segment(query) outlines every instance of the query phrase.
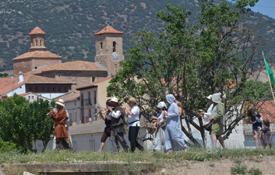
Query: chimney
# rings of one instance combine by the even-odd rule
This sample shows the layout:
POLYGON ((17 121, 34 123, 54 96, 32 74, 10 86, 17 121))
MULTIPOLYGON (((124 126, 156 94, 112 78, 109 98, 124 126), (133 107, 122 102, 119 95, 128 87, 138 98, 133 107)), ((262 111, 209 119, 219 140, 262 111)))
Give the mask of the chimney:
POLYGON ((24 75, 20 70, 18 78, 18 83, 20 83, 24 82, 24 75))

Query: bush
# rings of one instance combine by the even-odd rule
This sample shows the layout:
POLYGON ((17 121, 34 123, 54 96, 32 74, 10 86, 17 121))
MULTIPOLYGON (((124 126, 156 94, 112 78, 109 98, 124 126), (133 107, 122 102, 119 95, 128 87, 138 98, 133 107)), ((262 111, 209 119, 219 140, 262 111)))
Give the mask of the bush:
POLYGON ((233 167, 231 167, 231 175, 245 175, 247 171, 247 167, 239 164, 237 164, 233 167))
POLYGON ((8 142, 7 142, 0 140, 0 153, 11 152, 16 151, 16 145, 14 143, 8 142))

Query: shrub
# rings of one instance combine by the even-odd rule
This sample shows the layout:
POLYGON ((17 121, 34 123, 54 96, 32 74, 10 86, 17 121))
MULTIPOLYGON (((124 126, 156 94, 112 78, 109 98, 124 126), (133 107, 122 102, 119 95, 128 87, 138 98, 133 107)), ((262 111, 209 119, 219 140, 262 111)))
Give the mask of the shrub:
POLYGON ((16 150, 16 145, 14 143, 8 142, 7 142, 0 140, 0 153, 11 152, 16 150))

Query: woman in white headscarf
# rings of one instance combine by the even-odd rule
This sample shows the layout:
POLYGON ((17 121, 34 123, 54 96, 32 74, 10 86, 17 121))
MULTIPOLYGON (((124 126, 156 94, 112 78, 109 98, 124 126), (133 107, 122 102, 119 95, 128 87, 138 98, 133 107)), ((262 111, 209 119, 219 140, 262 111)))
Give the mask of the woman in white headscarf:
POLYGON ((166 97, 167 102, 169 103, 169 107, 167 113, 166 112, 167 123, 165 131, 165 149, 167 152, 170 151, 184 150, 187 147, 184 140, 184 134, 181 128, 180 115, 179 107, 178 106, 176 102, 176 98, 172 94, 168 94, 166 97))

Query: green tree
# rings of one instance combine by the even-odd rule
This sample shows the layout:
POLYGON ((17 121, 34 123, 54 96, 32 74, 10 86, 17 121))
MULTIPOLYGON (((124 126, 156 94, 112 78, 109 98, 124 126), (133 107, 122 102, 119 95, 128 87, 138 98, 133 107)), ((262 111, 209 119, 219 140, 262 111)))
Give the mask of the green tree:
POLYGON ((1 101, 0 102, 0 137, 5 141, 11 142, 15 143, 18 149, 24 152, 29 151, 33 151, 33 140, 42 140, 45 149, 47 144, 50 139, 50 137, 52 130, 52 122, 46 114, 48 113, 49 109, 49 102, 40 100, 36 102, 30 103, 22 97, 18 96, 14 96, 1 101))
MULTIPOLYGON (((253 102, 260 100, 261 97, 265 96, 260 89, 265 88, 264 84, 257 84, 257 96, 249 90, 249 81, 252 71, 254 58, 254 46, 250 39, 251 35, 247 29, 243 29, 239 22, 241 15, 245 15, 246 11, 245 7, 256 4, 256 0, 239 0, 233 5, 224 0, 215 3, 209 0, 200 0, 201 12, 198 23, 192 24, 188 22, 189 13, 184 9, 171 5, 167 5, 167 10, 159 13, 158 17, 164 22, 165 26, 163 33, 155 34, 148 32, 139 32, 135 40, 135 46, 128 51, 127 58, 122 64, 122 68, 112 80, 108 90, 109 95, 114 95, 119 97, 124 101, 130 96, 136 97, 141 105, 147 109, 154 109, 158 101, 163 100, 166 93, 172 93, 185 105, 188 117, 186 119, 187 125, 191 124, 201 132, 202 139, 204 136, 204 131, 200 117, 198 125, 194 120, 197 117, 195 111, 204 107, 206 103, 206 96, 215 92, 221 92, 227 95, 225 103, 227 115, 224 135, 228 137, 234 128, 241 119, 245 117, 245 113, 235 113, 243 106, 245 101, 253 99, 253 102)), ((199 143, 193 138, 189 128, 183 128, 183 130, 190 140, 197 144, 199 143)))
POLYGON ((33 125, 32 126, 32 130, 36 132, 33 133, 33 140, 41 140, 43 144, 43 151, 46 149, 47 145, 51 138, 51 136, 53 129, 53 123, 51 118, 47 116, 47 114, 49 111, 49 103, 50 102, 39 99, 39 100, 32 103, 30 103, 30 111, 32 111, 32 112, 31 116, 33 125))

